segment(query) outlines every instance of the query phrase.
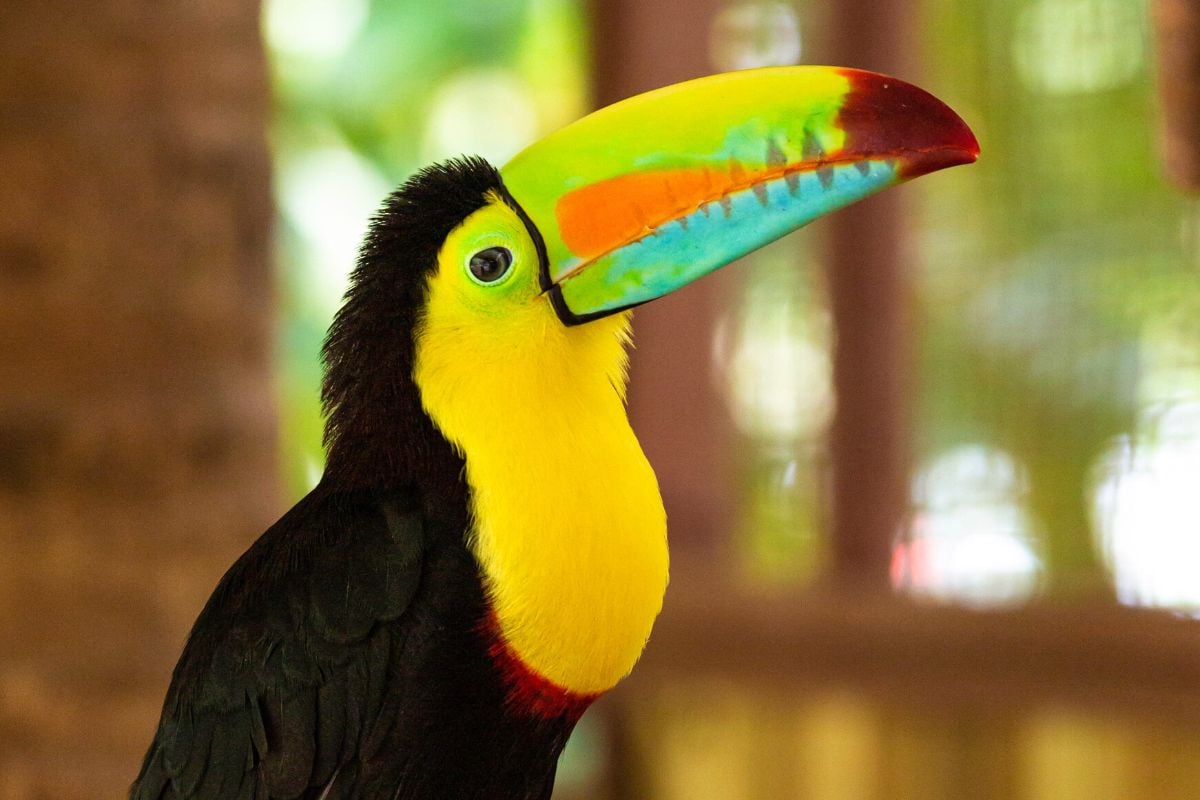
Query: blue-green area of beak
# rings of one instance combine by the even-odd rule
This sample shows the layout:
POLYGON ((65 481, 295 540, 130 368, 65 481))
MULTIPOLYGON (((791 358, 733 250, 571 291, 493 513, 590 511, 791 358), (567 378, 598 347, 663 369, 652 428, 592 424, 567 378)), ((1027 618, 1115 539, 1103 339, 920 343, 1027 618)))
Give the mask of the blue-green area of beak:
POLYGON ((605 254, 562 279, 552 290, 561 315, 566 310, 574 321, 583 322, 659 298, 824 215, 897 183, 897 164, 891 160, 863 160, 790 173, 706 203, 690 214, 662 224, 645 236, 605 254))

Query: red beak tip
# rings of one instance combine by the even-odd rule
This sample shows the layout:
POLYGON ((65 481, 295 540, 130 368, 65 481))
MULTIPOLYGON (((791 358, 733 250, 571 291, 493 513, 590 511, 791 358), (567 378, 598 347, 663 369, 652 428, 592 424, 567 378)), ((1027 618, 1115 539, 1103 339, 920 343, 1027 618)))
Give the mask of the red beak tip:
POLYGON ((901 177, 911 178, 949 167, 972 163, 977 160, 980 150, 977 138, 961 117, 942 101, 922 89, 894 78, 860 71, 847 71, 853 87, 840 113, 840 122, 848 137, 846 148, 866 155, 892 153, 901 160, 901 177))
POLYGON ((901 160, 900 176, 904 179, 910 179, 951 167, 973 163, 979 158, 979 146, 967 147, 952 145, 906 154, 901 160))

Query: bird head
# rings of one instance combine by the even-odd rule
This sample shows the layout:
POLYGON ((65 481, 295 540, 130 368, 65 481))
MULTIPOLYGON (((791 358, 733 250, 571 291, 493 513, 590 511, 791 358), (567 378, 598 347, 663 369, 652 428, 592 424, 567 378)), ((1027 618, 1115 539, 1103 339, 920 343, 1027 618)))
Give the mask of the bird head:
POLYGON ((829 67, 782 67, 721 74, 659 89, 601 109, 530 146, 499 171, 473 157, 427 168, 395 193, 374 222, 344 306, 327 342, 326 404, 331 408, 331 430, 351 427, 351 420, 336 413, 359 390, 385 400, 397 374, 415 379, 423 408, 453 444, 467 450, 473 429, 488 430, 511 411, 513 385, 542 386, 542 402, 571 404, 572 385, 601 382, 623 397, 629 308, 661 297, 833 210, 916 176, 976 159, 979 145, 965 123, 946 105, 918 87, 876 73, 829 67), (382 387, 362 378, 381 375, 382 387))

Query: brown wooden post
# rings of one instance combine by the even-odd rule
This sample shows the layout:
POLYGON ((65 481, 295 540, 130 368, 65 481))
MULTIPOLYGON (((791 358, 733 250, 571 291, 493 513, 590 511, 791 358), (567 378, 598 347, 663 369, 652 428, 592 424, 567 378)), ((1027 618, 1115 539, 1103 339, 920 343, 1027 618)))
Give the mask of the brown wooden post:
MULTIPOLYGON (((720 273, 635 311, 635 347, 631 359, 630 415, 633 425, 659 479, 668 515, 674 578, 687 574, 686 562, 710 559, 719 551, 717 545, 732 523, 733 487, 728 449, 732 440, 731 424, 712 372, 712 332, 730 293, 730 275, 720 273)), ((594 104, 599 107, 647 90, 712 72, 708 50, 710 24, 720 4, 715 0, 591 0, 594 104)), ((615 800, 632 800, 645 797, 640 760, 630 739, 630 721, 623 708, 630 699, 618 692, 598 704, 609 744, 604 794, 615 800)))
POLYGON ((1200 190, 1200 0, 1154 0, 1153 12, 1158 40, 1158 82, 1161 101, 1162 145, 1166 171, 1169 177, 1182 188, 1195 192, 1200 190))
MULTIPOLYGON (((729 449, 732 439, 731 422, 713 375, 712 332, 734 286, 730 274, 717 274, 635 312, 635 349, 632 353, 630 407, 632 423, 658 476, 668 514, 672 548, 677 564, 693 552, 711 556, 730 525, 734 500, 729 449)), ((709 30, 720 3, 715 0, 593 0, 592 5, 595 104, 605 105, 640 92, 713 72, 709 57, 709 30)))
MULTIPOLYGON (((833 367, 837 409, 831 431, 833 486, 832 579, 838 584, 858 589, 887 589, 891 547, 907 516, 911 429, 912 332, 905 226, 910 198, 903 189, 887 192, 838 212, 829 221, 829 276, 835 339, 833 367)), ((830 62, 913 78, 913 7, 901 0, 878 0, 870 4, 837 2, 830 11, 830 62)))
POLYGON ((265 136, 269 105, 257 3, 233 0, 178 5, 108 0, 80 4, 63 0, 7 0, 0 16, 0 537, 0 796, 7 800, 124 798, 153 732, 170 672, 193 620, 222 572, 277 513, 275 418, 270 376, 270 176, 265 136))

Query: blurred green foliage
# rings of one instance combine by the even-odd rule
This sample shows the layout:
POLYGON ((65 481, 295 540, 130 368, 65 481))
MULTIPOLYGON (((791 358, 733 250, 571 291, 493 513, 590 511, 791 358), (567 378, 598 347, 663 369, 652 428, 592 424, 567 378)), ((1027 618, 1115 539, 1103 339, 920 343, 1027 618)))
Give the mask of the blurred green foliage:
POLYGON ((419 167, 434 160, 472 152, 501 163, 529 140, 578 116, 586 106, 586 50, 580 7, 574 0, 474 0, 441 4, 404 0, 268 0, 263 23, 271 57, 275 103, 272 143, 276 159, 276 183, 281 212, 278 248, 282 292, 280 341, 283 462, 289 496, 299 497, 319 478, 322 460, 319 403, 319 347, 355 257, 355 248, 370 215, 385 195, 419 167))
MULTIPOLYGON (((1031 512, 1033 547, 1041 559, 1044 588, 1058 593, 1093 592, 1106 583, 1095 498, 1104 457, 1121 438, 1144 439, 1143 415, 1164 398, 1150 375, 1170 341, 1200 343, 1200 288, 1192 244, 1183 233, 1194 220, 1193 207, 1163 182, 1155 142, 1153 68, 1144 3, 1119 0, 1028 0, 1019 3, 931 0, 925 5, 927 78, 975 126, 984 150, 978 166, 922 185, 921 380, 920 455, 924 461, 959 443, 980 443, 1014 457, 1023 472, 1023 501, 1031 512)), ((1200 395, 1200 371, 1173 373, 1172 401, 1195 402, 1200 395)))
MULTIPOLYGON (((1156 422, 1168 411, 1200 404, 1200 282, 1197 266, 1197 208, 1163 181, 1156 146, 1154 68, 1146 4, 1140 0, 930 0, 922 5, 919 46, 922 71, 910 77, 935 91, 971 123, 983 147, 978 165, 937 175, 905 188, 912 210, 918 380, 913 526, 899 541, 921 574, 896 577, 910 589, 967 601, 1009 600, 1038 589, 1060 594, 1102 594, 1116 592, 1127 601, 1200 606, 1200 592, 1161 592, 1153 586, 1175 563, 1198 563, 1200 549, 1187 529, 1200 530, 1200 511, 1186 494, 1160 484, 1155 495, 1130 490, 1130 475, 1166 469, 1156 448, 1171 440, 1184 469, 1200 470, 1200 431, 1170 430, 1156 422), (1154 543, 1137 533, 1142 527, 1163 531, 1154 543)), ((773 354, 756 372, 765 377, 756 399, 731 405, 745 438, 740 548, 749 575, 800 581, 820 572, 827 511, 825 428, 830 411, 813 408, 812 397, 829 399, 824 363, 809 364, 805 386, 777 379, 830 345, 823 328, 794 321, 827 313, 817 247, 807 231, 781 244, 784 250, 755 256, 734 322, 738 342, 773 354), (783 365, 772 342, 782 314, 806 345, 783 365), (803 414, 820 422, 815 426, 789 424, 803 414)), ((805 20, 820 21, 823 2, 796 4, 805 20)), ((734 399, 747 390, 745 373, 729 374, 734 399)))

